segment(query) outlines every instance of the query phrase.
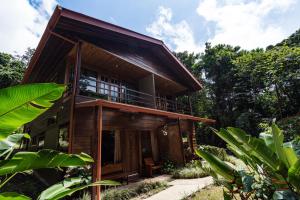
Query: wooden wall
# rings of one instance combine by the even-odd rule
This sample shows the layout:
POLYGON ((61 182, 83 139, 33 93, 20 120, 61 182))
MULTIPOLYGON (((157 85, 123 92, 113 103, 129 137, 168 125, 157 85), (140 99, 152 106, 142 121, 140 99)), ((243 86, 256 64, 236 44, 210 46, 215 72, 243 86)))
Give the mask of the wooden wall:
MULTIPOLYGON (((31 122, 25 125, 26 132, 28 129, 31 136, 31 138, 42 136, 46 137, 45 138, 45 141, 44 148, 51 149, 57 149, 58 145, 58 140, 59 128, 63 126, 68 124, 69 120, 70 105, 70 101, 67 101, 63 104, 61 99, 59 101, 55 103, 53 107, 52 107, 40 116, 31 122)), ((29 145, 29 149, 32 150, 37 150, 37 147, 30 144, 29 145)))

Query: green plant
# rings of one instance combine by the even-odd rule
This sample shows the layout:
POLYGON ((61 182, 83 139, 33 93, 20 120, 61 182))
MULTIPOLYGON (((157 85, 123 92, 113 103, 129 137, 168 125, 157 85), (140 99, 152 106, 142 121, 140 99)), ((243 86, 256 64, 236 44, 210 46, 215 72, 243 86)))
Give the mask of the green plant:
POLYGON ((169 160, 165 160, 167 161, 164 161, 162 165, 162 169, 161 169, 163 173, 167 174, 171 174, 176 168, 175 164, 171 161, 169 160))
POLYGON ((215 133, 227 143, 229 149, 239 158, 244 162, 248 169, 241 170, 237 170, 227 164, 212 154, 207 152, 200 148, 196 151, 197 155, 206 160, 210 165, 212 169, 211 175, 221 183, 228 189, 230 194, 225 195, 233 197, 235 193, 240 195, 241 199, 247 199, 259 196, 263 199, 281 199, 295 199, 299 198, 300 190, 300 161, 299 157, 296 153, 298 147, 294 146, 292 142, 287 143, 283 143, 284 138, 282 131, 278 128, 276 124, 272 124, 271 129, 271 133, 265 132, 261 134, 259 138, 252 137, 240 129, 230 127, 219 131, 213 130, 215 133), (263 191, 266 196, 258 195, 262 192, 257 189, 259 184, 265 191, 263 191), (264 183, 265 180, 271 180, 267 183, 264 183))
POLYGON ((118 189, 110 189, 104 192, 101 198, 101 199, 106 200, 116 200, 114 199, 122 200, 126 200, 145 194, 150 193, 153 191, 161 190, 168 187, 167 183, 166 182, 162 182, 156 181, 158 182, 143 182, 132 188, 118 189))
POLYGON ((200 167, 186 167, 179 169, 175 170, 172 174, 172 177, 176 179, 187 179, 200 178, 205 177, 210 175, 200 167))
MULTIPOLYGON (((43 113, 52 106, 55 101, 60 98, 65 88, 64 86, 52 83, 42 83, 38 84, 20 85, 17 86, 6 88, 0 90, 0 154, 0 177, 1 181, 0 185, 0 189, 17 174, 36 169, 47 168, 60 168, 74 166, 84 166, 92 163, 93 159, 89 155, 82 153, 78 155, 74 154, 67 154, 52 150, 43 150, 36 152, 27 152, 21 151, 14 154, 14 149, 19 145, 21 140, 30 138, 28 134, 15 133, 15 131, 19 129, 19 127, 31 121, 43 113)), ((86 187, 107 184, 111 185, 117 183, 108 181, 104 181, 82 184, 84 180, 80 177, 66 179, 59 183, 52 186, 46 190, 40 195, 39 199, 55 200, 72 194, 76 191, 86 188, 86 187)), ((0 195, 1 199, 30 199, 32 198, 13 192, 2 192, 0 195)))
POLYGON ((229 160, 228 155, 226 152, 227 151, 223 148, 218 147, 209 145, 201 145, 201 146, 203 150, 212 154, 219 158, 223 161, 227 161, 229 160))

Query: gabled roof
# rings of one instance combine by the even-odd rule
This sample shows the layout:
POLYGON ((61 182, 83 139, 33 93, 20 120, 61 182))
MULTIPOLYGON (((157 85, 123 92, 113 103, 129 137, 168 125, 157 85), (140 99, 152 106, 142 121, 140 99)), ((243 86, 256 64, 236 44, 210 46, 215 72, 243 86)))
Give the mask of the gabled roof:
MULTIPOLYGON (((125 45, 129 45, 131 47, 137 45, 148 51, 148 55, 155 57, 154 60, 159 60, 164 63, 165 66, 177 76, 181 83, 182 83, 191 91, 201 90, 202 86, 201 84, 171 52, 165 44, 160 40, 135 32, 131 30, 90 17, 83 14, 79 13, 57 6, 53 14, 50 19, 42 37, 25 73, 23 83, 30 82, 30 77, 34 70, 36 74, 41 73, 39 68, 50 65, 57 64, 56 60, 64 57, 77 41, 82 40, 100 45, 107 41, 119 42, 125 45)), ((44 73, 47 73, 47 69, 44 69, 44 73)))

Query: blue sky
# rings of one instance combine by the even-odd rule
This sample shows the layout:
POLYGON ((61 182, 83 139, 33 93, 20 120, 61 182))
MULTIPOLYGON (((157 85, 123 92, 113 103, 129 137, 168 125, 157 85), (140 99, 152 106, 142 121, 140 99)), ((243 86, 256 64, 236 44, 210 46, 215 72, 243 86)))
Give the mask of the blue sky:
POLYGON ((131 29, 135 31, 161 39, 173 50, 178 51, 182 51, 186 50, 199 52, 203 51, 205 42, 211 42, 213 45, 223 43, 234 45, 238 45, 246 49, 252 49, 258 47, 265 47, 270 44, 274 44, 280 41, 292 33, 300 27, 300 0, 166 0, 162 1, 154 0, 41 0, 4 0, 0 8, 0 51, 12 53, 22 53, 28 47, 36 47, 49 18, 58 3, 62 6, 111 23, 131 29), (12 18, 6 18, 9 14, 12 18))

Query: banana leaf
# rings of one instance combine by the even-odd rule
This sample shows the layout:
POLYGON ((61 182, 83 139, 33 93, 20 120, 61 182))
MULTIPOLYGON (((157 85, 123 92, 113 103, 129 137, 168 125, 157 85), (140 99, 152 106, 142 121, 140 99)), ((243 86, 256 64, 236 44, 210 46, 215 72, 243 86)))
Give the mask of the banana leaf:
POLYGON ((284 137, 282 132, 274 122, 271 127, 272 129, 273 140, 274 142, 275 151, 278 157, 285 165, 288 170, 297 160, 292 159, 291 155, 292 156, 294 156, 293 151, 291 148, 286 148, 286 150, 284 150, 283 143, 284 137), (288 158, 290 157, 291 159, 288 158))
POLYGON ((240 142, 235 139, 228 131, 222 128, 218 131, 215 129, 211 128, 214 133, 216 134, 228 144, 237 151, 241 152, 250 159, 251 159, 251 155, 250 152, 245 149, 240 142))
POLYGON ((198 156, 201 157, 209 163, 211 167, 215 172, 223 177, 227 180, 233 183, 235 181, 237 173, 235 170, 224 162, 220 160, 220 159, 213 155, 200 149, 198 149, 195 151, 198 156))
POLYGON ((60 98, 65 88, 63 85, 59 85, 54 83, 36 83, 38 84, 21 85, 0 89, 0 141, 4 140, 10 134, 24 124, 30 122, 52 106, 54 101, 60 98))
POLYGON ((268 166, 275 171, 280 171, 284 174, 284 170, 282 169, 283 165, 283 163, 278 159, 276 154, 266 145, 262 139, 252 137, 248 135, 242 130, 237 128, 230 127, 226 129, 228 130, 228 132, 238 141, 239 141, 241 146, 243 146, 246 150, 251 151, 251 155, 255 156, 268 166))
POLYGON ((19 152, 15 154, 12 158, 8 160, 4 160, 0 161, 0 175, 12 174, 22 172, 29 170, 45 168, 70 167, 73 166, 82 166, 93 163, 93 159, 89 155, 82 153, 78 155, 76 154, 69 154, 63 153, 53 150, 45 150, 47 149, 36 152, 19 152))
POLYGON ((14 192, 3 192, 5 193, 0 193, 0 199, 3 200, 30 200, 32 199, 28 197, 14 192))
POLYGON ((271 133, 265 132, 263 132, 259 134, 259 139, 260 137, 263 141, 264 139, 265 144, 275 153, 275 147, 274 143, 273 136, 271 133))
POLYGON ((293 166, 289 168, 288 173, 288 179, 289 181, 294 187, 299 188, 300 188, 300 160, 298 160, 293 166))
POLYGON ((104 185, 108 186, 113 186, 120 185, 118 182, 112 181, 107 180, 99 181, 89 184, 84 184, 83 178, 79 177, 75 177, 77 178, 69 178, 62 181, 50 187, 42 192, 39 197, 38 200, 57 200, 67 196, 71 196, 74 192, 87 188, 87 187, 104 185))
POLYGON ((12 151, 20 142, 22 138, 26 138, 28 139, 31 137, 27 134, 14 134, 7 136, 4 140, 0 141, 0 157, 1 157, 7 153, 12 151))

